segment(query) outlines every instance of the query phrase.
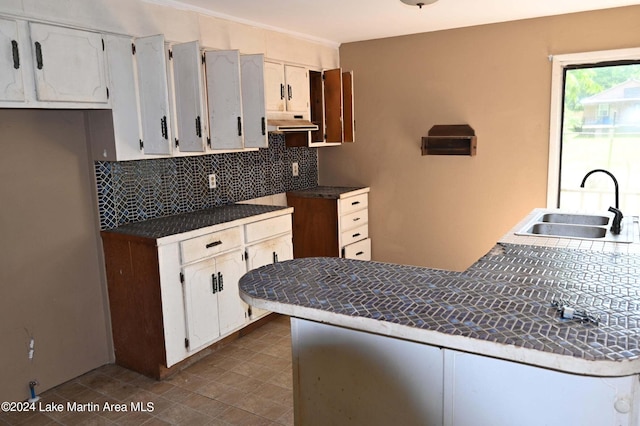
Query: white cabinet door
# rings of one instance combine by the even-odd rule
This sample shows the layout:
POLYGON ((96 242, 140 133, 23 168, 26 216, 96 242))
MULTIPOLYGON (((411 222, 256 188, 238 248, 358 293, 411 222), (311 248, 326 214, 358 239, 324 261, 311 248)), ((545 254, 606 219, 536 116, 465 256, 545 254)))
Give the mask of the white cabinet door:
POLYGON ((260 243, 247 247, 247 258, 248 270, 256 269, 262 266, 287 260, 293 259, 293 251, 292 238, 291 233, 280 237, 264 241, 260 243))
MULTIPOLYGON (((291 233, 272 239, 247 247, 246 251, 247 265, 247 270, 252 270, 270 264, 293 259, 293 246, 291 233)), ((258 318, 269 312, 258 308, 252 307, 251 314, 252 319, 258 318)))
MULTIPOLYGON (((112 109, 114 140, 117 160, 129 160, 142 158, 140 143, 141 136, 139 106, 138 91, 135 75, 136 71, 133 56, 133 39, 128 37, 104 35, 108 74, 109 92, 112 109)), ((109 152, 105 156, 111 158, 109 152)))
POLYGON ((230 50, 226 51, 206 51, 205 55, 208 105, 209 109, 209 121, 211 144, 212 149, 243 149, 243 141, 242 111, 240 73, 240 56, 238 50, 230 50))
POLYGON ((18 29, 15 21, 0 19, 0 100, 5 101, 24 101, 25 97, 24 86, 22 74, 23 65, 20 58, 24 61, 24 53, 22 44, 18 38, 18 29))
POLYGON ((184 293, 188 346, 190 351, 197 349, 215 340, 220 334, 218 304, 218 279, 215 258, 210 258, 184 268, 184 293))
POLYGON ((297 66, 285 65, 285 76, 286 86, 285 95, 287 103, 287 111, 294 112, 306 113, 309 108, 310 94, 308 70, 306 68, 297 66))
POLYGON ((243 55, 240 57, 241 61, 241 81, 242 103, 244 135, 244 147, 249 148, 264 148, 268 147, 268 141, 266 127, 265 79, 264 64, 264 58, 262 54, 256 54, 254 55, 243 55))
POLYGON ((78 30, 35 23, 30 23, 30 32, 34 50, 35 79, 37 99, 41 101, 58 101, 104 103, 108 103, 104 61, 103 43, 101 34, 78 30))
POLYGON ((173 75, 175 90, 175 102, 177 119, 176 126, 176 131, 179 142, 178 147, 181 152, 204 152, 207 132, 205 122, 203 98, 204 94, 202 75, 202 59, 199 42, 195 41, 187 43, 172 45, 172 53, 173 75))
POLYGON ((143 149, 145 154, 151 154, 166 155, 171 154, 170 127, 170 115, 166 66, 166 52, 163 34, 135 39, 135 52, 139 89, 143 149))
POLYGON ((269 111, 285 111, 285 91, 284 68, 284 64, 265 61, 264 66, 265 91, 266 103, 266 109, 269 111))
POLYGON ((247 320, 246 318, 247 306, 239 297, 239 289, 238 284, 240 279, 246 271, 245 265, 240 250, 224 255, 216 257, 216 263, 218 282, 218 304, 220 335, 224 335, 242 326, 247 320))

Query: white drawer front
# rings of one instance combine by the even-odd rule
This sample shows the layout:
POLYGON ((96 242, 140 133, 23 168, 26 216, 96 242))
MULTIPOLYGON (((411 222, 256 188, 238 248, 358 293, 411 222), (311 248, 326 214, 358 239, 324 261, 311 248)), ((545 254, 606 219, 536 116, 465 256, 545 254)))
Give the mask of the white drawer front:
POLYGON ((291 215, 289 214, 284 215, 273 218, 252 223, 245 225, 246 237, 246 242, 249 243, 292 231, 291 215))
POLYGON ((367 208, 368 204, 368 193, 361 194, 351 197, 338 200, 340 208, 339 212, 341 216, 355 211, 367 208))
POLYGON ((353 259, 371 261, 371 239, 367 237, 367 239, 354 243, 344 247, 343 252, 343 257, 349 259, 353 259))
POLYGON ((339 218, 340 224, 340 230, 343 231, 357 227, 368 223, 368 209, 365 209, 344 215, 339 218))
POLYGON ((366 224, 355 228, 341 233, 341 246, 346 246, 358 241, 368 238, 368 225, 366 224))
POLYGON ((234 227, 226 230, 208 234, 180 242, 180 247, 183 264, 187 263, 235 248, 241 246, 242 242, 242 233, 240 227, 234 227))

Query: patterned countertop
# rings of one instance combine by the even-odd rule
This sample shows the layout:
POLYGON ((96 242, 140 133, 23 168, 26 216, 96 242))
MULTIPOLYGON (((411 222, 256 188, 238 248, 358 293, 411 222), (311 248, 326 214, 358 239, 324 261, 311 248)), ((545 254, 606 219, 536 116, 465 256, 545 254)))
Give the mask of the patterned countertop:
POLYGON ((179 234, 211 226, 230 222, 266 213, 287 209, 288 207, 246 204, 232 204, 203 210, 157 218, 139 222, 127 224, 104 232, 110 232, 119 233, 153 239, 157 239, 172 235, 179 234))
POLYGON ((342 198, 348 194, 349 196, 370 191, 368 187, 346 187, 324 186, 318 186, 313 188, 302 190, 288 192, 288 193, 299 197, 314 198, 322 198, 337 199, 342 198))
POLYGON ((416 341, 574 373, 602 376, 616 376, 640 373, 640 255, 509 244, 498 244, 465 272, 453 272, 417 267, 333 258, 306 258, 270 265, 248 273, 240 280, 241 295, 249 303, 281 313, 416 341), (569 306, 600 316, 599 324, 562 318, 551 302, 561 299, 569 306))

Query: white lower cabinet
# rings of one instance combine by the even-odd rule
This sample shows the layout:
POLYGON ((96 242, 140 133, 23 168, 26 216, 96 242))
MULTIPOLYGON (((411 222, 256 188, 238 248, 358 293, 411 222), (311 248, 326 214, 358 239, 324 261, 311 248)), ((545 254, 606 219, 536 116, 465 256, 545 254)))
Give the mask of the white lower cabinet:
POLYGON ((227 254, 209 258, 183 268, 184 279, 183 286, 185 305, 187 340, 185 345, 189 351, 193 351, 213 342, 218 338, 243 325, 246 321, 246 306, 239 297, 238 290, 238 280, 246 272, 240 249, 227 254))
POLYGON ((172 367, 217 341, 231 335, 268 313, 264 311, 251 312, 251 308, 240 298, 238 284, 241 277, 249 270, 276 261, 291 259, 293 253, 291 237, 291 211, 271 213, 242 219, 230 225, 223 224, 205 229, 154 239, 107 231, 102 232, 116 364, 155 378, 164 378, 172 372, 172 367))

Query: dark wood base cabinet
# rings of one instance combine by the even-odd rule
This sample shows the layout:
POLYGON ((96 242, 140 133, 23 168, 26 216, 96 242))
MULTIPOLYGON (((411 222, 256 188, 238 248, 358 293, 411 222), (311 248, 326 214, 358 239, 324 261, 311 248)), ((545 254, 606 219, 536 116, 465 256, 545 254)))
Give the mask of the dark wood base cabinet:
POLYGON ((312 189, 288 192, 287 197, 288 206, 294 208, 293 219, 293 228, 294 258, 315 257, 344 257, 365 260, 371 260, 371 242, 368 232, 368 196, 369 188, 337 187, 320 186, 312 189))

